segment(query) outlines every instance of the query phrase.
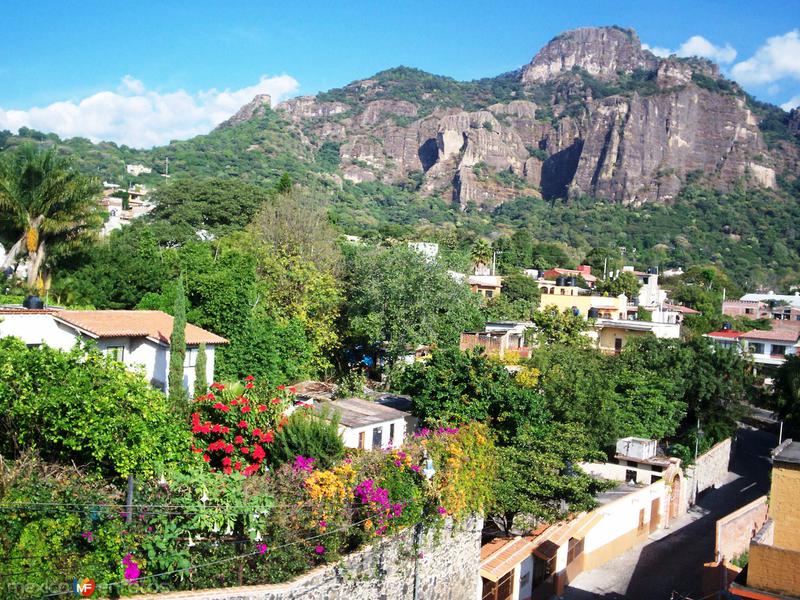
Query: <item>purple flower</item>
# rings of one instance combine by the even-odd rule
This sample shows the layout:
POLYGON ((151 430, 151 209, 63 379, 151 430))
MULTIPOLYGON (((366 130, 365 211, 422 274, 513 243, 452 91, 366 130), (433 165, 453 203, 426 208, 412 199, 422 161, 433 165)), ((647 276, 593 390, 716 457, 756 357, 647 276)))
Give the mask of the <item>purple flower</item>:
POLYGON ((322 528, 327 528, 328 525, 326 520, 320 520, 319 523, 319 527, 322 528))
POLYGON ((86 531, 81 534, 84 539, 85 539, 90 543, 94 542, 93 541, 93 533, 90 531, 86 531))
POLYGON ((420 466, 418 465, 411 465, 410 469, 415 472, 419 473, 420 471, 420 466))
POLYGON ((256 546, 258 552, 263 555, 264 554, 267 552, 267 545, 265 544, 260 544, 256 546))
POLYGON ((304 471, 310 474, 314 468, 313 464, 315 460, 314 458, 297 455, 293 466, 294 472, 304 471))
POLYGON ((129 552, 122 560, 122 564, 126 567, 124 572, 124 576, 127 582, 131 583, 136 581, 140 575, 140 570, 138 565, 133 559, 132 555, 129 552))
POLYGON ((427 437, 431 432, 431 430, 427 428, 422 428, 419 432, 415 432, 414 435, 415 438, 420 438, 427 437))
POLYGON ((321 555, 325 553, 325 549, 324 546, 320 545, 317 545, 315 548, 315 553, 319 555, 321 555))
POLYGON ((397 468, 398 467, 402 466, 402 461, 398 459, 397 458, 394 462, 394 464, 397 468))
POLYGON ((445 515, 447 514, 447 510, 444 507, 440 506, 437 509, 440 515, 445 515))

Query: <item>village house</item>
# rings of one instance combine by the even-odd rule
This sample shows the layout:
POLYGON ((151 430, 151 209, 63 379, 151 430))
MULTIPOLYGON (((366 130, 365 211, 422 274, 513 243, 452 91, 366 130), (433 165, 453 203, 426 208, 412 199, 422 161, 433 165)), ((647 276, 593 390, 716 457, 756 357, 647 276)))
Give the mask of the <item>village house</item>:
POLYGON ((589 289, 594 288, 597 280, 596 276, 592 275, 591 270, 591 266, 587 265, 580 265, 575 269, 554 268, 543 271, 540 275, 540 279, 550 281, 554 281, 559 277, 576 278, 579 276, 583 278, 589 289))
MULTIPOLYGON (((494 540, 483 546, 481 555, 482 598, 493 600, 542 600, 561 596, 566 586, 582 572, 599 567, 644 540, 651 534, 666 527, 687 510, 686 488, 678 459, 673 458, 658 480, 650 484, 631 484, 627 482, 632 467, 610 463, 588 463, 580 465, 588 474, 618 482, 615 488, 597 495, 598 508, 578 514, 552 525, 541 527, 527 536, 494 540)), ((649 479, 651 472, 647 470, 642 476, 649 479)))
POLYGON ((523 357, 529 357, 530 349, 525 339, 525 333, 534 327, 533 322, 500 321, 502 322, 487 322, 483 332, 465 332, 460 335, 460 350, 471 350, 479 346, 484 348, 486 354, 496 356, 502 359, 508 356, 523 357))
POLYGON ((502 286, 502 277, 494 275, 479 275, 470 275, 467 280, 469 286, 472 292, 479 294, 485 298, 490 299, 500 295, 502 286))
POLYGON ((723 348, 733 348, 750 355, 755 364, 762 367, 778 367, 784 363, 786 356, 800 354, 800 327, 787 324, 783 325, 776 321, 772 330, 752 330, 745 332, 728 329, 712 332, 705 336, 723 348))
MULTIPOLYGON (((652 335, 662 339, 676 339, 680 337, 680 325, 683 319, 683 307, 673 307, 662 302, 647 309, 631 302, 624 294, 617 296, 604 296, 589 294, 585 289, 575 286, 569 278, 561 277, 554 283, 540 284, 541 293, 540 306, 544 308, 554 306, 560 312, 567 310, 588 319, 593 319, 593 328, 589 335, 600 350, 607 353, 619 353, 630 339, 647 335, 652 335), (639 319, 639 308, 647 310, 649 320, 639 319)), ((647 292, 661 298, 661 294, 651 291, 647 292)))
POLYGON ((410 414, 387 405, 359 398, 347 398, 333 401, 314 402, 312 406, 315 413, 322 415, 336 415, 339 419, 339 428, 345 447, 366 450, 402 447, 406 432, 406 427, 410 414))
POLYGON ((773 465, 771 490, 769 496, 767 519, 750 542, 747 565, 730 585, 728 592, 735 598, 760 600, 800 597, 800 538, 797 534, 800 529, 800 443, 787 440, 773 451, 773 465))
MULTIPOLYGON (((30 346, 46 345, 64 351, 71 350, 77 343, 88 342, 93 343, 105 354, 123 363, 129 370, 142 372, 153 387, 168 393, 168 374, 170 355, 169 345, 173 326, 173 317, 161 311, 103 310, 66 310, 50 307, 35 308, 11 307, 0 307, 0 337, 15 336, 30 346)), ((200 344, 206 343, 206 378, 209 382, 214 380, 215 351, 217 347, 229 343, 226 339, 188 323, 185 332, 187 346, 183 380, 184 386, 191 393, 194 387, 196 363, 200 344)))

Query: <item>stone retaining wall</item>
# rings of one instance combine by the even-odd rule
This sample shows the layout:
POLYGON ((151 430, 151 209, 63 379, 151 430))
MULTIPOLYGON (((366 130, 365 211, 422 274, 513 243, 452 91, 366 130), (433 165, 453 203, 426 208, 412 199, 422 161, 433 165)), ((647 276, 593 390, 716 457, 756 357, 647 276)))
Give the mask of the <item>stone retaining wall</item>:
POLYGON ((706 452, 698 457, 694 465, 686 469, 686 476, 688 487, 690 504, 695 504, 696 496, 708 488, 717 487, 723 483, 729 472, 729 468, 732 457, 733 444, 731 438, 727 438, 714 446, 706 452))
POLYGON ((471 600, 478 598, 480 581, 479 572, 482 518, 471 518, 454 526, 450 521, 438 535, 435 531, 420 532, 419 554, 414 553, 415 529, 408 529, 393 537, 379 540, 373 545, 346 557, 336 565, 320 567, 290 582, 282 584, 228 588, 136 596, 137 600, 257 600, 388 600, 471 600))

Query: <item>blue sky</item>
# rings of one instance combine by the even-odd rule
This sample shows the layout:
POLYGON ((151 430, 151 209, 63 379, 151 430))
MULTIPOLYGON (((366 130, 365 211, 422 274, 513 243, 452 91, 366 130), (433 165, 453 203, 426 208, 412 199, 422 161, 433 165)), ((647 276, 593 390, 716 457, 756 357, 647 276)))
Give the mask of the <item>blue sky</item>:
POLYGON ((461 79, 492 76, 521 66, 558 32, 581 26, 616 24, 636 29, 643 42, 661 51, 705 52, 759 98, 778 104, 800 102, 800 50, 800 4, 799 0, 749 1, 570 1, 488 2, 447 0, 379 2, 205 2, 28 1, 6 0, 3 6, 6 26, 0 38, 0 127, 16 128, 20 123, 69 135, 116 139, 142 147, 208 130, 254 93, 267 91, 281 98, 320 91, 402 64, 461 79), (693 35, 704 39, 685 45, 693 35))

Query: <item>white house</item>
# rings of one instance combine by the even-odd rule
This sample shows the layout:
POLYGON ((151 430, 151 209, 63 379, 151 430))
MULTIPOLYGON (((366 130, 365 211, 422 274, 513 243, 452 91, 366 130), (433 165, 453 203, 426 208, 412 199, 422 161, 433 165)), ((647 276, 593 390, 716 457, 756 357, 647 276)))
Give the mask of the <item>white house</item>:
POLYGON ((409 414, 386 405, 358 398, 350 398, 325 402, 315 402, 312 409, 319 414, 327 410, 339 415, 339 429, 346 447, 366 450, 392 447, 397 448, 401 447, 406 433, 406 425, 409 414))
MULTIPOLYGON (((167 392, 169 361, 169 340, 173 325, 173 317, 161 311, 101 310, 63 310, 54 308, 28 309, 17 307, 0 307, 0 337, 13 336, 20 338, 29 346, 45 345, 65 351, 70 350, 78 342, 93 341, 101 351, 125 364, 131 370, 141 370, 153 387, 167 392)), ((184 386, 191 391, 194 385, 196 360, 200 343, 206 343, 206 377, 209 382, 214 380, 215 347, 229 343, 226 339, 188 323, 185 331, 187 348, 184 370, 184 386)))
POLYGON ((727 329, 710 333, 705 336, 721 347, 732 348, 750 354, 756 365, 778 367, 784 363, 787 356, 800 354, 800 328, 791 326, 780 326, 776 324, 772 330, 754 330, 743 332, 727 329))
POLYGON ((152 168, 139 164, 126 164, 126 172, 131 175, 138 176, 142 174, 148 174, 152 172, 152 168))

